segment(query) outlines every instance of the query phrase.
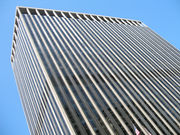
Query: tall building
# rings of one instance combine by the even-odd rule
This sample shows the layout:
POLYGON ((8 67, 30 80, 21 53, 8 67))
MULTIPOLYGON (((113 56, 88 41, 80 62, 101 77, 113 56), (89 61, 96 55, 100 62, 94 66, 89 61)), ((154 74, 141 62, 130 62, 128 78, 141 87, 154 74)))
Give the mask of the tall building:
POLYGON ((14 28, 11 62, 29 128, 31 134, 35 135, 44 134, 52 135, 67 134, 74 134, 81 135, 92 134, 111 135, 115 134, 119 135, 128 134, 150 134, 173 135, 180 134, 180 51, 165 40, 140 21, 103 16, 70 12, 33 8, 17 7, 14 28))

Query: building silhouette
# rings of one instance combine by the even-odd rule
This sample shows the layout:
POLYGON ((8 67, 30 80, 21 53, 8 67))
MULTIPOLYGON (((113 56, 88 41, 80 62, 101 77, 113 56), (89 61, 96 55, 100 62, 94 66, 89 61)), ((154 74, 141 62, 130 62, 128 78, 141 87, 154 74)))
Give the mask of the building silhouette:
POLYGON ((180 134, 180 100, 180 51, 165 40, 140 21, 103 16, 70 12, 22 7, 17 7, 16 12, 12 46, 11 63, 23 106, 29 129, 31 134, 37 135, 42 134, 52 134, 56 135, 63 134, 75 134, 79 135, 94 134, 100 134, 104 135, 109 134, 146 134, 168 134, 180 134))

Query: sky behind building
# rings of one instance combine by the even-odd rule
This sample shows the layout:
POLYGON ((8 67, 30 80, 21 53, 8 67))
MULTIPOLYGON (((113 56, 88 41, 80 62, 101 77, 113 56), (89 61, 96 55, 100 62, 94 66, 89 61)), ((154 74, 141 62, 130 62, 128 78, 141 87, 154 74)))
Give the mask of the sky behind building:
POLYGON ((9 135, 13 134, 24 135, 29 134, 27 125, 20 101, 20 99, 15 81, 11 67, 10 63, 10 59, 12 43, 12 37, 14 24, 15 10, 16 6, 22 6, 33 7, 54 9, 59 10, 79 12, 86 13, 109 16, 124 18, 139 20, 147 25, 157 33, 177 48, 180 49, 180 41, 179 37, 180 33, 180 26, 179 28, 180 20, 180 2, 177 0, 153 0, 149 1, 137 0, 91 0, 87 1, 81 0, 63 0, 65 1, 57 0, 44 0, 40 1, 34 0, 0 0, 0 15, 1 19, 0 32, 1 42, 0 57, 1 61, 0 78, 1 85, 0 94, 0 107, 1 105, 0 114, 0 135, 9 135))

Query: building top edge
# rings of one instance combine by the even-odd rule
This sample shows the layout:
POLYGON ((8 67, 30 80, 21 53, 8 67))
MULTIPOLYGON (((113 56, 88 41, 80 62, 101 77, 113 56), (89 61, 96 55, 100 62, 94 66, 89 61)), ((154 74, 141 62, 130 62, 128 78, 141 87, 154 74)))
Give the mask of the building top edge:
POLYGON ((132 19, 122 18, 109 16, 101 15, 92 14, 86 13, 77 12, 69 11, 58 10, 52 9, 47 9, 41 8, 29 7, 21 6, 17 6, 16 8, 16 12, 19 8, 20 11, 26 9, 35 10, 39 10, 43 11, 42 10, 46 11, 61 12, 65 13, 64 12, 66 13, 79 14, 94 16, 105 17, 120 19, 130 21, 135 21, 141 24, 143 22, 141 21, 132 19))

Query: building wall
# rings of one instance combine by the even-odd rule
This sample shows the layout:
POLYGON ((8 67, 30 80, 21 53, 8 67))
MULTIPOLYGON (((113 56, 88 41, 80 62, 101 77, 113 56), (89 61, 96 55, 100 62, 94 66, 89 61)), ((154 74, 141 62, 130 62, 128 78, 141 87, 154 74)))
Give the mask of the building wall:
POLYGON ((88 16, 81 14, 73 14, 65 12, 58 14, 53 12, 40 10, 32 10, 26 9, 27 13, 20 14, 20 18, 18 22, 18 27, 16 43, 16 49, 12 65, 29 127, 32 134, 83 134, 135 134, 135 127, 143 134, 151 133, 152 134, 178 134, 180 125, 179 120, 179 90, 180 52, 170 44, 142 23, 136 24, 132 21, 121 20, 96 16, 88 16), (81 15, 81 19, 75 18, 81 15))
POLYGON ((18 29, 16 45, 17 45, 15 59, 13 63, 13 68, 20 95, 21 95, 21 99, 24 109, 26 117, 31 134, 58 134, 62 133, 66 134, 70 134, 69 130, 66 129, 68 129, 63 117, 61 113, 62 113, 57 104, 48 85, 43 72, 36 55, 28 36, 26 32, 25 27, 23 24, 21 18, 18 23, 19 25, 19 29, 18 29))

